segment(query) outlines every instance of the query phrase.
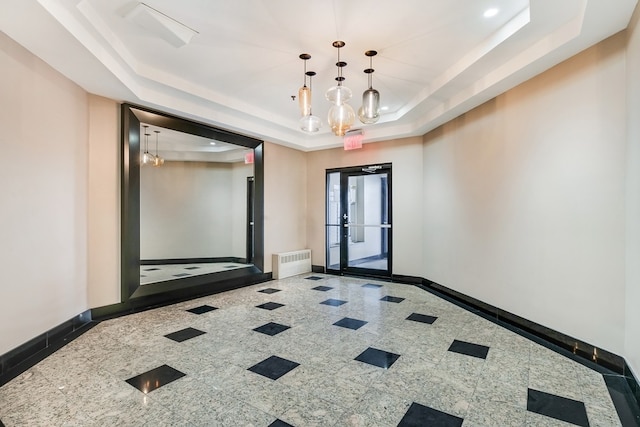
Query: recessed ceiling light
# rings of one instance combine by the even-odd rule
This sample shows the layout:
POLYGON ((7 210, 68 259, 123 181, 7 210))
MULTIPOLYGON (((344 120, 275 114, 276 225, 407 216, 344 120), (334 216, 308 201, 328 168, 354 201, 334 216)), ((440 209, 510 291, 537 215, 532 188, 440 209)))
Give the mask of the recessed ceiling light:
POLYGON ((389 109, 389 107, 387 106, 383 106, 379 109, 382 111, 388 111, 389 109))
POLYGON ((497 15, 499 11, 499 9, 495 8, 490 8, 485 11, 483 15, 486 19, 487 18, 493 17, 497 15))
POLYGON ((216 142, 210 142, 210 145, 214 146, 215 144, 216 146, 216 142))

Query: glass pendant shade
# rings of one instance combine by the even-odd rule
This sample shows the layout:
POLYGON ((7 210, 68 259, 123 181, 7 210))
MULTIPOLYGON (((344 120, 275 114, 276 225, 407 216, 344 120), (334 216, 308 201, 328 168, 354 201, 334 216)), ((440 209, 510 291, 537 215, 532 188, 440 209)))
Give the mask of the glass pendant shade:
POLYGON ((148 165, 152 163, 153 163, 154 156, 149 153, 148 148, 148 139, 149 135, 147 131, 148 126, 143 126, 145 129, 145 142, 144 151, 141 157, 141 164, 144 165, 148 165))
POLYGON ((370 87, 363 94, 362 101, 362 105, 359 110, 358 113, 359 118, 362 123, 369 124, 376 123, 381 115, 379 114, 380 108, 380 95, 378 91, 370 87))
POLYGON ((164 159, 158 156, 154 156, 153 161, 153 166, 160 166, 164 164, 164 159))
POLYGON ((336 105, 339 105, 347 102, 351 99, 352 95, 352 91, 348 88, 339 84, 328 89, 325 95, 327 100, 331 102, 336 105))
POLYGON ((347 131, 351 128, 355 120, 355 114, 353 109, 350 105, 345 103, 346 104, 333 105, 330 109, 328 115, 328 121, 332 131, 337 136, 344 136, 347 131))
POLYGON ((306 132, 310 133, 314 133, 318 131, 321 127, 322 123, 319 117, 315 116, 311 114, 308 114, 300 119, 299 123, 300 129, 306 132))
POLYGON ((144 165, 148 165, 153 163, 154 161, 154 156, 148 152, 144 152, 142 156, 142 164, 144 165))
POLYGON ((302 116, 307 116, 311 114, 311 88, 305 85, 299 89, 298 93, 299 105, 300 111, 302 116))

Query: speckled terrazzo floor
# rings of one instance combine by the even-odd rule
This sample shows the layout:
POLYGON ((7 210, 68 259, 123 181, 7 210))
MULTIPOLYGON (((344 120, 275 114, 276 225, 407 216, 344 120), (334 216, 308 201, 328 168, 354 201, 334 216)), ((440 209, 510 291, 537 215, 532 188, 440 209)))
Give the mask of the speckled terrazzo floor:
POLYGON ((102 322, 0 389, 0 420, 7 426, 429 426, 617 426, 622 425, 601 374, 414 286, 335 276, 307 275, 256 285, 102 322))

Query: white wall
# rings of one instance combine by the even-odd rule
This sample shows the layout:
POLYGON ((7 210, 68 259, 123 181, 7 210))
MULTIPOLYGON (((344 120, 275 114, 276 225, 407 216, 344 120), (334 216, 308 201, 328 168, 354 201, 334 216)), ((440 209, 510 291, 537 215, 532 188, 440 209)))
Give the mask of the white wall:
MULTIPOLYGON (((234 167, 232 163, 170 161, 159 167, 142 167, 140 182, 140 212, 141 260, 159 259, 213 257, 224 257, 231 256, 234 245, 238 246, 245 241, 245 232, 241 228, 239 236, 234 235, 234 182, 234 177, 245 183, 246 168, 239 169, 242 173, 234 173, 234 167)), ((246 217, 246 208, 236 214, 240 217, 246 217)))
POLYGON ((640 378, 640 211, 640 67, 640 5, 636 10, 628 30, 627 61, 627 121, 628 125, 627 146, 627 203, 626 218, 627 222, 626 285, 626 319, 625 356, 637 378, 640 378))
POLYGON ((0 201, 0 269, 3 275, 0 290, 0 354, 3 354, 87 309, 87 216, 88 98, 85 92, 0 32, 0 139, 0 201))
POLYGON ((424 277, 538 323, 620 354, 624 352, 625 298, 625 147, 626 143, 625 88, 625 37, 621 33, 605 41, 426 135, 424 139, 424 277))

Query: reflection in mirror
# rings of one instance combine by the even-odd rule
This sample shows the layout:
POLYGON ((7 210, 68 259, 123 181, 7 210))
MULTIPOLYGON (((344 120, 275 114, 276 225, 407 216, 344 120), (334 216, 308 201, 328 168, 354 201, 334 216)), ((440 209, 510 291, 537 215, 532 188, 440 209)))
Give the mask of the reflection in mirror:
POLYGON ((144 285, 250 267, 253 256, 252 237, 253 217, 253 149, 160 127, 142 122, 140 130, 141 140, 140 165, 140 285, 144 285))
POLYGON ((264 256, 264 198, 263 141, 220 128, 138 106, 123 103, 121 111, 122 136, 121 301, 128 307, 141 306, 214 293, 268 280, 270 275, 263 272, 264 256), (157 278, 141 282, 141 264, 146 266, 145 276, 159 265, 179 264, 187 264, 181 271, 171 274, 171 281, 157 278), (224 271, 207 273, 203 267, 204 261, 224 261, 224 271), (156 154, 165 160, 154 167, 156 154), (253 159, 253 166, 244 163, 245 154, 249 164, 253 159), (147 166, 142 162, 147 151, 147 166), (158 149, 156 153, 156 136, 158 140, 158 149), (200 212, 196 206, 205 208, 200 212), (199 269, 201 274, 192 274, 199 269))

